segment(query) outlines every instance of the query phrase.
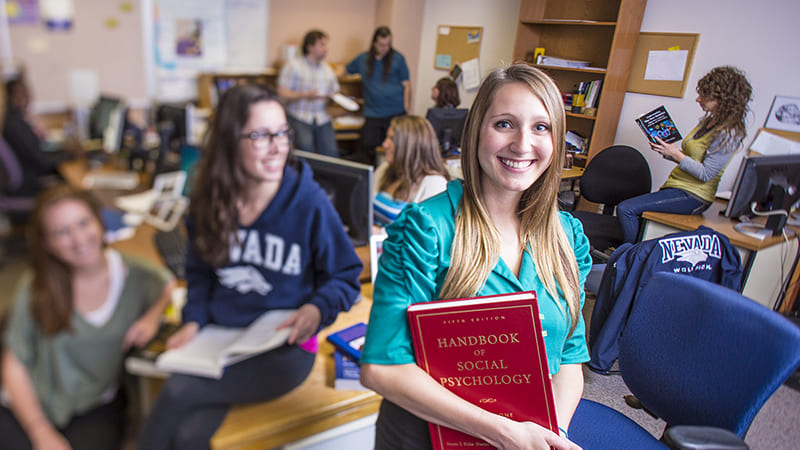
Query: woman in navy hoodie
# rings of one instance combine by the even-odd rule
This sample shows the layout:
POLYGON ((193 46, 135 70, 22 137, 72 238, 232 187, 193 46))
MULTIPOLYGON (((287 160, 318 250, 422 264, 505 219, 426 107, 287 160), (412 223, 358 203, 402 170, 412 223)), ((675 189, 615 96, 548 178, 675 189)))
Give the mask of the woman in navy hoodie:
POLYGON ((165 383, 143 431, 139 447, 148 449, 207 448, 209 440, 233 404, 266 401, 287 393, 300 384, 311 372, 317 347, 316 334, 321 327, 331 324, 340 311, 348 310, 359 293, 359 277, 362 267, 339 218, 322 189, 314 182, 310 168, 303 162, 293 162, 290 154, 292 133, 283 108, 275 94, 261 87, 249 85, 230 88, 220 99, 199 165, 193 191, 187 227, 191 243, 186 264, 188 292, 187 302, 183 310, 183 326, 168 342, 168 348, 180 347, 192 339, 203 326, 210 323, 233 327, 246 327, 266 310, 291 308, 298 311, 281 326, 293 327, 286 345, 228 367, 220 381, 185 375, 173 375, 165 383))

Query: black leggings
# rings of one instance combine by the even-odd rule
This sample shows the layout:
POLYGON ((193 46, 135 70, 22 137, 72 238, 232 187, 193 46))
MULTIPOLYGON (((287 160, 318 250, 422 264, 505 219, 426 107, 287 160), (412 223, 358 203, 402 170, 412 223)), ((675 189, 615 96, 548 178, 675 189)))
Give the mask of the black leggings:
POLYGON ((384 399, 381 404, 376 425, 375 450, 428 450, 432 448, 431 438, 428 423, 393 403, 384 399))
MULTIPOLYGON (((97 407, 82 415, 74 416, 66 426, 59 430, 71 445, 74 450, 119 450, 125 433, 126 405, 124 394, 121 390, 112 402, 97 407)), ((3 449, 14 450, 30 450, 32 445, 29 438, 11 411, 7 408, 0 406, 0 445, 3 449)))

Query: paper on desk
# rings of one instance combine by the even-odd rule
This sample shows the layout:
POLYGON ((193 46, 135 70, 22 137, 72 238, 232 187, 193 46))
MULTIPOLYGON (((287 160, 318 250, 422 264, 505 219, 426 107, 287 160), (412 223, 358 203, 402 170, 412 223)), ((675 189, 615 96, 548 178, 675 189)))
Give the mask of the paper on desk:
POLYGON ((463 81, 465 90, 470 90, 477 89, 480 84, 480 70, 478 58, 473 58, 475 59, 468 60, 461 63, 461 68, 463 72, 463 81))
POLYGON ((796 142, 765 130, 761 130, 753 141, 750 146, 750 150, 757 152, 763 155, 771 155, 794 154, 800 153, 800 142, 796 142))
POLYGON ((145 214, 150 210, 159 194, 154 190, 149 190, 140 193, 121 196, 114 199, 115 206, 127 212, 145 214))

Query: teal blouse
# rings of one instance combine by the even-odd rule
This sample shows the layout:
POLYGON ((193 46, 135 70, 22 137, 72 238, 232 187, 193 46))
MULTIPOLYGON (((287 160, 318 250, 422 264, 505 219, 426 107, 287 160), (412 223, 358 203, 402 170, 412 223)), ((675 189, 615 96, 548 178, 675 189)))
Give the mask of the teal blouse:
MULTIPOLYGON (((412 303, 437 300, 450 264, 450 249, 453 241, 455 216, 463 191, 461 179, 449 182, 446 191, 422 203, 408 205, 395 222, 386 228, 388 236, 384 243, 373 294, 373 302, 361 362, 389 365, 416 363, 405 309, 412 303)), ((529 252, 524 252, 518 279, 501 259, 489 275, 479 296, 532 290, 536 291, 545 332, 545 343, 550 374, 560 371, 560 365, 581 363, 589 360, 585 337, 585 327, 582 314, 572 335, 567 338, 571 324, 567 302, 561 297, 555 299, 549 295, 538 275, 529 252)), ((584 302, 583 285, 591 266, 588 240, 584 234, 580 222, 567 213, 561 212, 561 224, 572 244, 580 272, 581 308, 584 302)))

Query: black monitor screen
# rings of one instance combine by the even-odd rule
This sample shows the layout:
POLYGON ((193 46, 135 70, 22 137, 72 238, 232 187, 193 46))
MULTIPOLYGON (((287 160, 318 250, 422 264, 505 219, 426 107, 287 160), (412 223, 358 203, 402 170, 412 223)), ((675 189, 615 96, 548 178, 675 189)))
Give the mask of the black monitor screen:
POLYGON ((175 104, 165 103, 158 106, 155 113, 155 121, 157 125, 170 124, 172 129, 171 135, 169 136, 169 140, 175 140, 177 146, 186 140, 187 126, 186 128, 187 117, 185 104, 175 104))
POLYGON ((354 246, 368 245, 370 237, 373 217, 372 196, 372 186, 373 166, 303 151, 295 150, 292 154, 308 163, 312 170, 314 178, 327 194, 339 216, 354 246))
POLYGON ((772 156, 751 156, 742 160, 729 203, 725 212, 725 216, 737 218, 744 216, 748 217, 762 213, 769 216, 765 228, 771 231, 773 235, 779 235, 785 225, 788 213, 793 204, 800 200, 800 155, 776 155, 772 156))
POLYGON ((103 139, 105 132, 114 113, 122 103, 122 99, 108 96, 101 96, 93 106, 90 112, 89 123, 89 137, 92 139, 103 139))
POLYGON ((462 133, 468 111, 468 109, 462 108, 430 108, 426 116, 436 132, 442 151, 447 152, 460 148, 462 133))

